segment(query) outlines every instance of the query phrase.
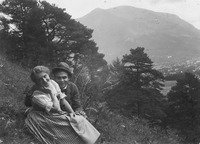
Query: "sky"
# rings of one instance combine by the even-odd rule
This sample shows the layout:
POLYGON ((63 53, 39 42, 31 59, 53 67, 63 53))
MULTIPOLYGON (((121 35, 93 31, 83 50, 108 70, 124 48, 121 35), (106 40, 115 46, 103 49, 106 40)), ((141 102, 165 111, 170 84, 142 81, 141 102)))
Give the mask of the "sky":
MULTIPOLYGON (((79 18, 84 16, 96 8, 100 8, 105 9, 111 8, 119 6, 131 6, 144 9, 151 10, 157 12, 162 12, 174 14, 178 16, 182 19, 191 24, 195 27, 200 30, 200 0, 45 0, 48 2, 52 4, 54 4, 60 8, 65 8, 67 13, 71 15, 73 19, 79 18)), ((1 3, 4 0, 0 0, 1 3)))
POLYGON ((162 12, 174 14, 178 16, 182 19, 188 22, 200 30, 200 0, 45 0, 48 2, 52 4, 52 3, 61 8, 65 8, 67 13, 71 15, 73 19, 79 18, 84 16, 96 8, 100 8, 105 9, 111 8, 119 6, 124 6, 126 5, 135 7, 140 8, 142 8, 150 10, 157 12, 162 12))

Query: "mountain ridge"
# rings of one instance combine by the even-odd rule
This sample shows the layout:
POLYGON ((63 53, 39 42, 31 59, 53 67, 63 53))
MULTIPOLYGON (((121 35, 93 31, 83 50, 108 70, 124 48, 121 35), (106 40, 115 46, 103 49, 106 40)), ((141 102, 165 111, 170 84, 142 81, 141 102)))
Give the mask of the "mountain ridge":
POLYGON ((116 57, 122 57, 122 55, 127 54, 131 48, 144 47, 147 53, 152 58, 154 62, 166 62, 166 60, 172 61, 176 62, 178 58, 182 61, 183 59, 187 60, 189 57, 198 56, 200 53, 200 31, 190 24, 186 22, 174 14, 162 13, 134 7, 130 6, 121 6, 104 10, 99 8, 95 9, 83 17, 78 19, 77 20, 89 28, 94 30, 92 39, 93 38, 99 48, 99 52, 103 53, 105 54, 105 58, 109 63, 116 59, 116 57))

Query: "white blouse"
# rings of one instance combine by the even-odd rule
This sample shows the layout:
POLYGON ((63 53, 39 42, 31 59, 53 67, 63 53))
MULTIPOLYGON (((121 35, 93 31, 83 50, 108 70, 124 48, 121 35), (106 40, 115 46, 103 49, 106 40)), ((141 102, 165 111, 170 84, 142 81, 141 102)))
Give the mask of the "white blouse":
MULTIPOLYGON (((48 112, 50 111, 53 106, 52 98, 51 98, 50 94, 48 94, 44 92, 39 90, 35 90, 33 93, 32 103, 34 103, 34 105, 39 106, 39 107, 44 109, 48 112)), ((61 91, 58 84, 53 80, 50 80, 51 88, 52 88, 53 96, 56 96, 58 100, 58 101, 66 97, 67 96, 63 93, 61 91)))

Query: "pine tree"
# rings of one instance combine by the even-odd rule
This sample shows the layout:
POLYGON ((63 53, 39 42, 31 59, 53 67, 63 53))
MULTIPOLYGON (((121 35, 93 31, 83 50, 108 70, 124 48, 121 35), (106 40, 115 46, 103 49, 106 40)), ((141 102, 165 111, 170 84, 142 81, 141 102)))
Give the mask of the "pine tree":
POLYGON ((112 70, 116 70, 113 77, 118 81, 118 84, 111 90, 107 94, 107 100, 110 104, 110 106, 116 109, 123 109, 127 112, 122 112, 124 113, 135 114, 140 116, 144 116, 148 115, 153 119, 160 119, 164 117, 164 113, 161 107, 163 103, 164 98, 160 92, 160 91, 164 77, 161 73, 153 68, 153 63, 146 53, 144 52, 144 48, 140 47, 135 48, 137 49, 131 49, 129 54, 124 55, 122 61, 116 60, 112 66, 112 70))
POLYGON ((85 26, 71 18, 71 16, 65 12, 65 9, 59 8, 52 4, 52 5, 45 1, 27 0, 4 0, 0 6, 0 12, 4 13, 8 17, 2 17, 0 18, 2 28, 0 31, 0 35, 1 39, 10 45, 6 47, 6 53, 10 60, 19 62, 24 65, 31 67, 38 64, 52 65, 58 61, 67 61, 74 65, 80 65, 81 62, 88 63, 90 61, 99 64, 91 64, 94 66, 86 65, 95 68, 99 67, 99 65, 105 65, 107 61, 103 60, 104 55, 99 53, 95 42, 91 40, 93 30, 89 29, 85 26))
POLYGON ((157 71, 158 70, 153 69, 153 63, 146 53, 144 52, 144 48, 142 47, 138 47, 135 49, 131 49, 129 54, 124 55, 122 61, 124 64, 126 71, 126 83, 131 84, 129 85, 138 88, 136 89, 145 88, 151 88, 160 89, 162 85, 161 81, 162 82, 164 78, 161 72, 157 71))

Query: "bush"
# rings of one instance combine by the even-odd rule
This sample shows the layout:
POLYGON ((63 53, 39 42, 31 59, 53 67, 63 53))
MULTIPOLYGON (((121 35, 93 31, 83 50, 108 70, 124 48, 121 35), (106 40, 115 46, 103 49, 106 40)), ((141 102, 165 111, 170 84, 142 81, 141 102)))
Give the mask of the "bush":
POLYGON ((96 113, 96 121, 95 119, 94 121, 95 113, 92 113, 92 116, 88 114, 88 118, 93 117, 93 121, 92 122, 96 128, 100 131, 101 135, 97 143, 98 144, 104 143, 105 144, 180 144, 180 140, 176 132, 169 129, 163 129, 160 127, 150 127, 147 120, 141 119, 137 117, 128 118, 121 115, 117 114, 117 112, 111 112, 105 105, 99 109, 96 113))
POLYGON ((24 93, 25 88, 29 85, 31 85, 31 82, 29 77, 30 73, 30 70, 22 68, 21 66, 14 64, 11 63, 4 58, 0 57, 0 92, 1 90, 0 97, 0 106, 5 103, 8 103, 10 107, 15 107, 12 109, 17 110, 23 109, 25 108, 23 103, 24 97, 23 93, 24 93))

